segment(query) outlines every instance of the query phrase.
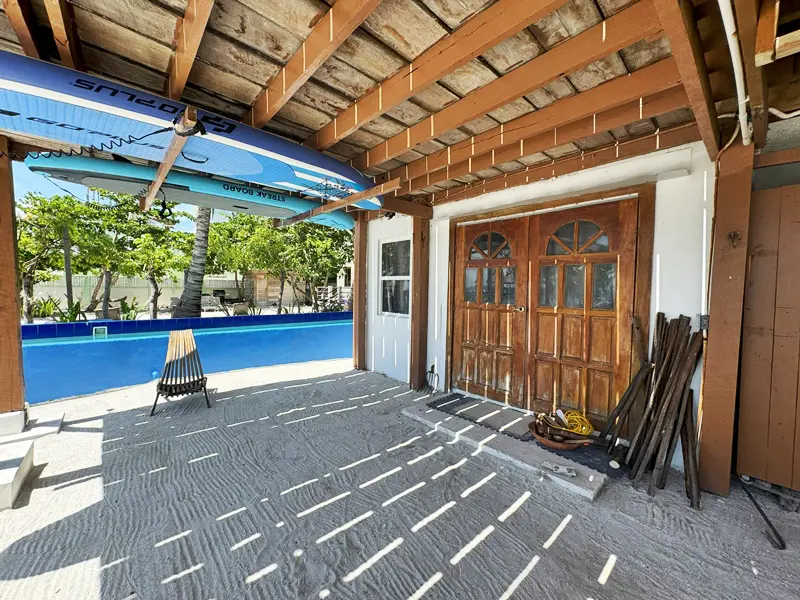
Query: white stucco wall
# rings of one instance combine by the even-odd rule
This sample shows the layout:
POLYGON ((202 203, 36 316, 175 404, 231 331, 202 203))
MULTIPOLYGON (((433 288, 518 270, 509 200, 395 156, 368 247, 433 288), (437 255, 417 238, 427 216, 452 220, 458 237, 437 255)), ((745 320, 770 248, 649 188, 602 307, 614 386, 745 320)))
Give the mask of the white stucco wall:
MULTIPOLYGON (((669 319, 683 314, 692 318, 693 325, 697 327, 697 315, 705 312, 705 296, 713 201, 714 167, 700 142, 623 161, 610 165, 435 207, 431 226, 427 365, 434 364, 442 390, 446 386, 445 374, 448 288, 449 231, 451 219, 515 206, 524 206, 566 197, 596 193, 598 199, 613 196, 609 191, 623 186, 656 181, 656 203, 653 276, 651 291, 651 333, 654 326, 656 312, 663 311, 669 319)), ((379 240, 411 235, 411 218, 396 217, 390 221, 381 220, 370 222, 368 276, 368 360, 374 369, 408 381, 408 351, 401 357, 396 349, 409 348, 410 336, 408 320, 384 319, 377 315, 378 285, 374 275, 378 268, 379 240)), ((696 404, 700 387, 699 368, 693 383, 696 404)), ((676 452, 676 466, 680 466, 680 452, 676 452)))
MULTIPOLYGON (((412 238, 412 218, 398 215, 391 219, 381 219, 369 222, 368 226, 367 279, 367 320, 366 337, 367 365, 369 370, 376 371, 405 382, 409 382, 410 358, 410 315, 380 315, 380 286, 379 282, 381 242, 412 238)), ((412 262, 414 259, 414 249, 412 245, 412 262)))

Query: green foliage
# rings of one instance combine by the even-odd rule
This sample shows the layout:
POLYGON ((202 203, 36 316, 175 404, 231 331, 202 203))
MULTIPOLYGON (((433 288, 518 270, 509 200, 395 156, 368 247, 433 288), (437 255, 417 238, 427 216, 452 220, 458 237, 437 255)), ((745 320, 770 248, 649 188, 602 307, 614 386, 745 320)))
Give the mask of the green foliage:
POLYGON ((58 299, 49 296, 46 298, 37 298, 32 301, 32 314, 33 318, 52 318, 56 311, 60 309, 60 304, 58 299))
POLYGON ((137 298, 133 298, 132 302, 128 303, 126 297, 119 298, 120 320, 127 320, 129 321, 136 320, 139 314, 143 313, 146 309, 139 302, 137 298))
POLYGON ((80 301, 75 301, 68 308, 66 311, 61 308, 59 303, 56 308, 56 314, 53 314, 54 320, 58 322, 74 322, 82 320, 86 322, 87 318, 85 312, 81 307, 80 301))

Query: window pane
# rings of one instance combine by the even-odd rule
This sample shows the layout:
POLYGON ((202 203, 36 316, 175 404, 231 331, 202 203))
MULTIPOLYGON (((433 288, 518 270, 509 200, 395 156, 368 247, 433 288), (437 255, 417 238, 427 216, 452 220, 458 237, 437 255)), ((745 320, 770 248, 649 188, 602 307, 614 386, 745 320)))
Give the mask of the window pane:
POLYGON ((474 242, 474 245, 484 253, 482 254, 488 255, 489 245, 489 233, 484 233, 477 237, 474 242))
POLYGON ((614 309, 615 305, 616 271, 616 264, 596 264, 593 266, 592 289, 592 309, 614 309))
POLYGON ((467 302, 477 302, 477 290, 478 268, 467 268, 465 271, 465 276, 464 299, 467 302))
POLYGON ((574 249, 574 221, 561 226, 556 232, 555 236, 563 242, 569 249, 574 249))
POLYGON ((486 257, 474 246, 473 245, 470 249, 470 253, 469 258, 471 260, 484 260, 486 257))
POLYGON ((494 257, 499 259, 506 258, 511 258, 512 254, 511 253, 511 249, 510 244, 506 244, 497 254, 497 255, 494 257))
POLYGON ((481 301, 484 303, 491 304, 495 303, 495 294, 496 272, 496 268, 484 268, 482 271, 482 292, 481 301))
POLYGON ((409 280, 391 280, 387 281, 382 281, 382 312, 387 313, 409 314, 409 292, 410 284, 409 280))
POLYGON ((584 253, 590 253, 609 252, 609 243, 607 235, 605 233, 599 237, 587 247, 584 253))
POLYGON ((555 307, 557 302, 558 274, 558 267, 555 265, 542 265, 540 269, 539 296, 539 306, 544 307, 555 307))
POLYGON ((516 267, 503 267, 501 270, 501 304, 508 304, 506 305, 516 304, 516 267))
POLYGON ((383 276, 406 276, 410 275, 410 262, 411 244, 410 240, 401 241, 382 244, 382 256, 381 271, 383 276))
POLYGON ((547 255, 564 255, 569 253, 565 250, 560 244, 558 244, 555 240, 551 238, 548 243, 547 250, 547 255))
POLYGON ((500 247, 505 241, 505 239, 503 235, 497 232, 491 232, 491 251, 489 255, 492 256, 500 247))
POLYGON ((600 228, 595 223, 588 221, 583 221, 579 221, 578 247, 579 249, 585 245, 592 237, 600 231, 600 228))
POLYGON ((565 265, 565 274, 564 305, 568 308, 584 308, 584 293, 585 265, 565 265))

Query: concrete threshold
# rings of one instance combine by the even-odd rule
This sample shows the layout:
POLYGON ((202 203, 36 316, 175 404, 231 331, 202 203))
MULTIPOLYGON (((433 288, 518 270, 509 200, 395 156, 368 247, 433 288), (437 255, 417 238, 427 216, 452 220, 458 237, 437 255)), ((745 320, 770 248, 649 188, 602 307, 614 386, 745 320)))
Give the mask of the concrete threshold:
POLYGON ((522 469, 530 471, 545 477, 565 490, 591 500, 595 499, 607 481, 606 475, 583 465, 557 455, 532 442, 523 442, 498 432, 489 442, 481 443, 492 431, 482 427, 472 427, 461 433, 456 433, 475 423, 426 406, 416 406, 403 409, 402 414, 420 422, 439 432, 449 436, 476 448, 480 447, 481 451, 512 464, 522 469), (565 467, 572 467, 576 473, 575 477, 556 474, 540 466, 546 461, 565 467))
POLYGON ((23 431, 17 434, 0 436, 0 446, 26 441, 32 441, 51 434, 59 433, 63 424, 64 415, 62 414, 57 418, 45 421, 31 420, 23 431))
POLYGON ((24 441, 0 446, 0 511, 12 508, 13 504, 23 485, 25 480, 33 465, 33 441, 24 441))

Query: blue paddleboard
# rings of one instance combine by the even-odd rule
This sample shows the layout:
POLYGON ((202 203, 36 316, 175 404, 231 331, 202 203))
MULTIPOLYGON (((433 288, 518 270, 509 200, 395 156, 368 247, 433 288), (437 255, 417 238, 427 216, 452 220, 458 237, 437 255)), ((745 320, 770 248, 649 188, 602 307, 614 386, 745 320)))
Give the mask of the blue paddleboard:
MULTIPOLYGON (((220 180, 173 170, 169 173, 158 194, 157 200, 204 206, 217 209, 254 214, 274 218, 287 218, 320 206, 318 201, 287 195, 238 182, 220 180)), ((45 174, 57 179, 132 195, 141 195, 156 175, 156 168, 126 162, 76 156, 49 156, 42 154, 38 158, 28 157, 24 162, 32 171, 45 174)), ((341 210, 312 217, 309 221, 340 229, 351 229, 355 226, 352 216, 341 210)))
MULTIPOLYGON (((0 50, 0 129, 157 162, 161 162, 173 134, 171 130, 157 133, 162 128, 172 127, 173 121, 184 112, 187 104, 166 99, 91 75, 0 50)), ((198 120, 205 127, 206 135, 197 134, 189 137, 174 166, 207 174, 254 183, 324 199, 333 199, 374 187, 374 181, 348 165, 322 153, 236 121, 197 109, 198 120)), ((379 196, 356 203, 360 208, 377 209, 383 204, 379 196)))

